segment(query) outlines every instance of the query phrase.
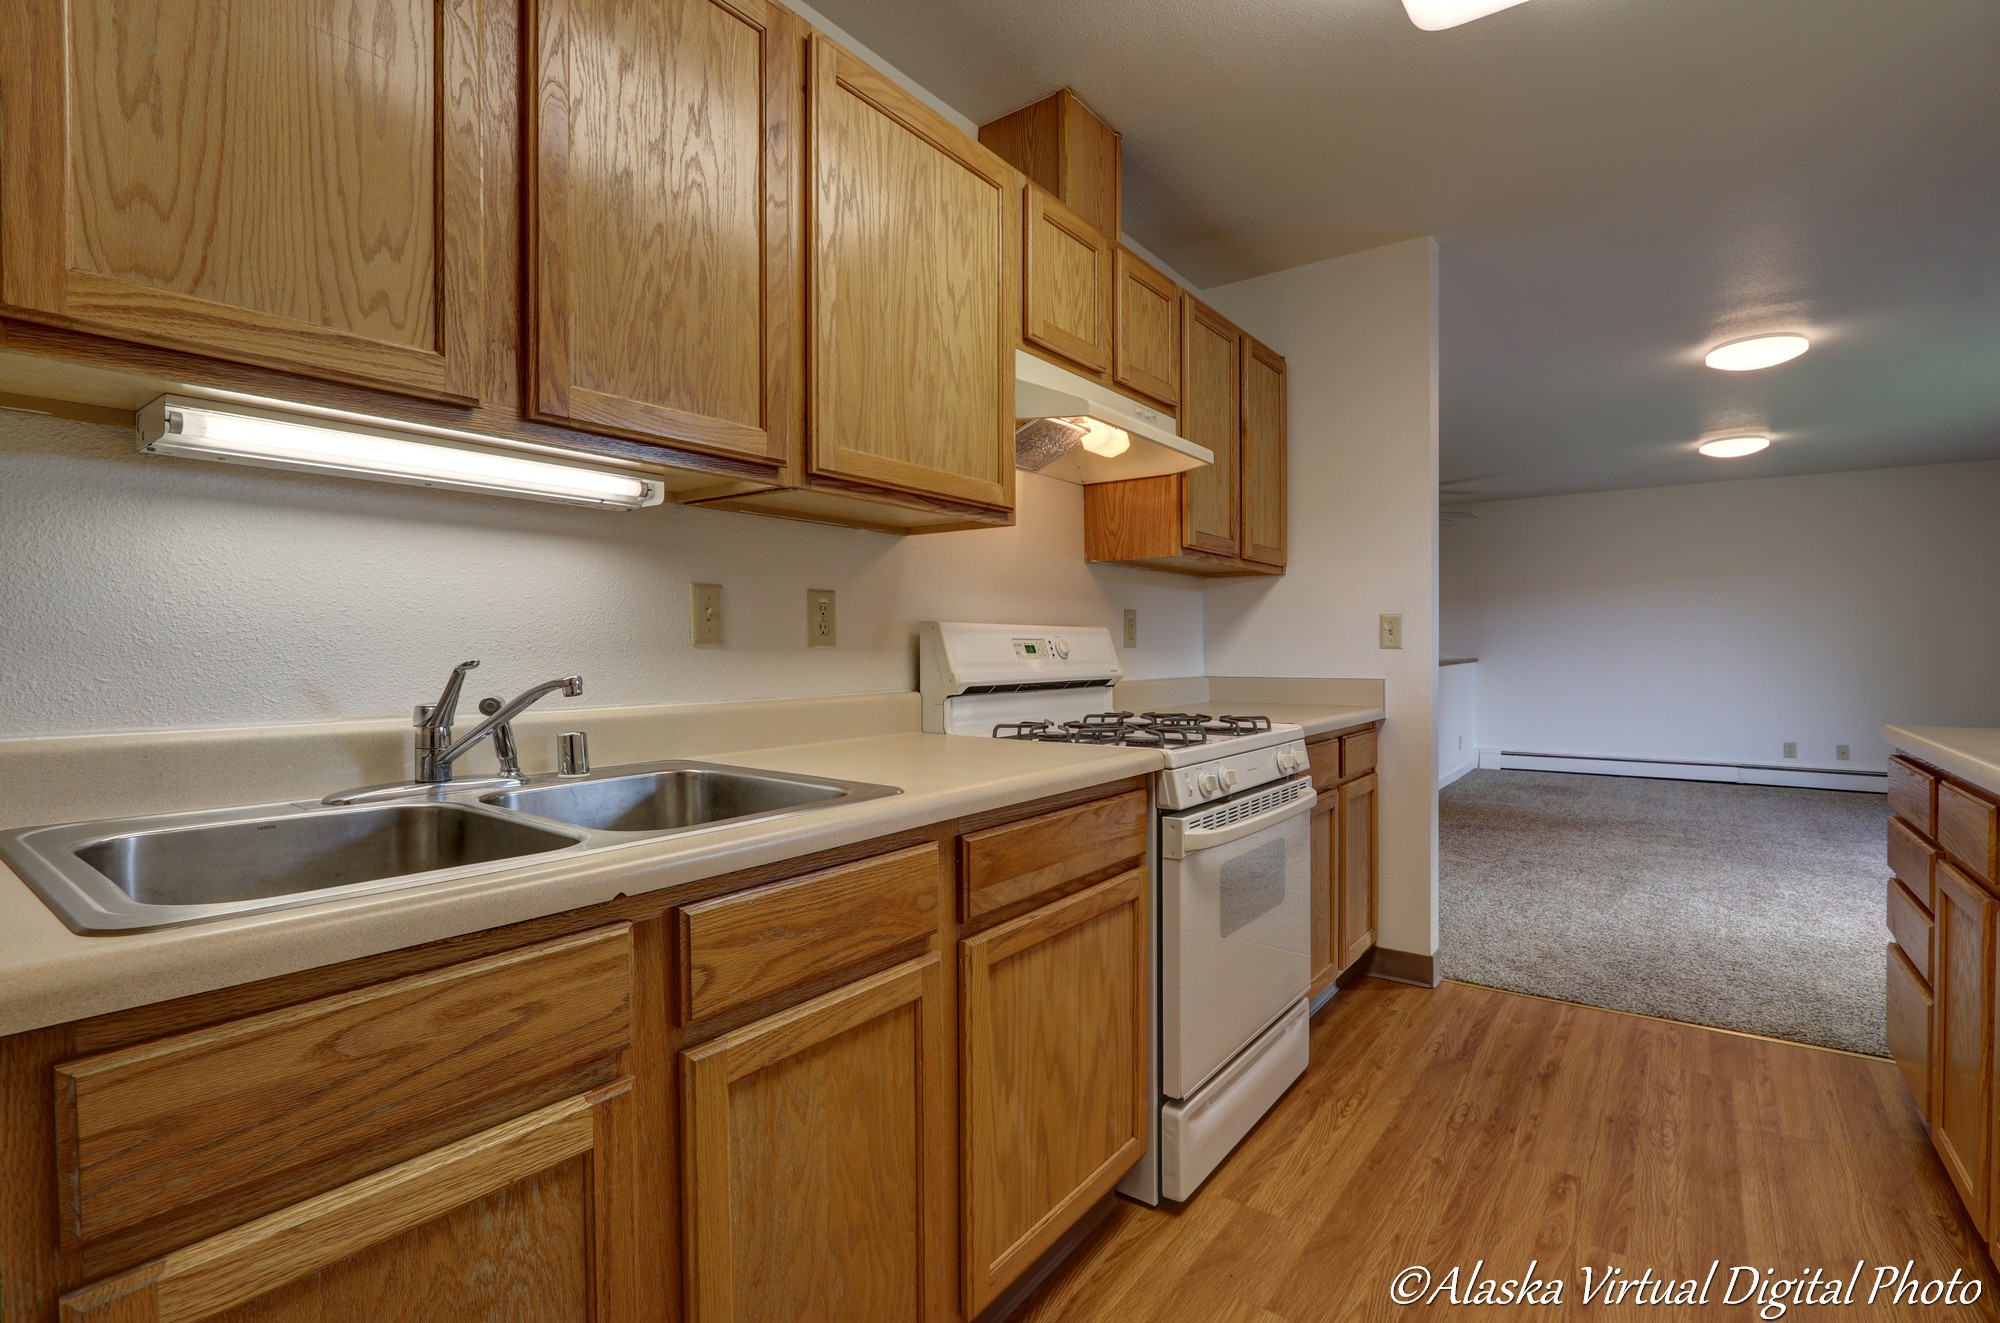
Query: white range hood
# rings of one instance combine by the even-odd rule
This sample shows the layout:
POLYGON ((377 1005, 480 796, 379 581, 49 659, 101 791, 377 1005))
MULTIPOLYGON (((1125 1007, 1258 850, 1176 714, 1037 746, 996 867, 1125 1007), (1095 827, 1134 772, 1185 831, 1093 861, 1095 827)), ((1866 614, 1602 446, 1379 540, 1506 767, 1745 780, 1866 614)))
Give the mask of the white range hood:
POLYGON ((1213 452, 1178 435, 1173 419, 1091 380, 1023 350, 1016 350, 1017 465, 1024 469, 1081 485, 1160 476, 1214 463, 1213 452), (1114 455, 1101 452, 1116 449, 1121 439, 1128 443, 1114 455))

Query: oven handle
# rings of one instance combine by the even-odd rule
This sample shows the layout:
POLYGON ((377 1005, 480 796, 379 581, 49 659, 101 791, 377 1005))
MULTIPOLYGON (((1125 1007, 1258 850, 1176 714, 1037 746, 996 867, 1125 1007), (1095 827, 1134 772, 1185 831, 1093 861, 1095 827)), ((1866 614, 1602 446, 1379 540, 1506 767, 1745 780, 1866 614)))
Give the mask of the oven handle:
MULTIPOLYGON (((1183 826, 1178 818, 1167 818, 1162 843, 1162 854, 1168 858, 1181 858, 1188 854, 1228 844, 1292 818, 1310 813, 1318 796, 1307 792, 1287 804, 1218 828, 1191 828, 1183 826)), ((1310 786, 1309 779, 1300 777, 1300 782, 1310 786)))

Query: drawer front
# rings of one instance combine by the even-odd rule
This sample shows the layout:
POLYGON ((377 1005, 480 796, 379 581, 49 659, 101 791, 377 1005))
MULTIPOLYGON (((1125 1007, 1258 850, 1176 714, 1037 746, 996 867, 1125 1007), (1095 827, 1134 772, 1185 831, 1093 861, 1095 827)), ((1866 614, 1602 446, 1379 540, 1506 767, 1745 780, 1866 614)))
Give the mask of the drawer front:
POLYGON ((1927 914, 1935 912, 1934 873, 1936 851, 1919 837, 1901 819, 1891 818, 1888 824, 1888 863, 1893 873, 1906 885, 1927 914))
POLYGON ((1342 737, 1341 742, 1341 776, 1344 781, 1376 769, 1378 737, 1376 731, 1370 730, 1342 737))
POLYGON ((536 1080, 581 1076, 596 1062, 610 1064, 632 1039, 633 944, 630 927, 622 924, 59 1065, 55 1070, 64 1238, 84 1244, 196 1204, 223 1203, 240 1193, 340 1166, 327 1188, 360 1174, 347 1165, 406 1136, 530 1090, 536 1080))
POLYGON ((1930 989, 1919 979, 1897 943, 1887 945, 1886 1002, 1886 1035, 1889 1052, 1901 1070, 1918 1110, 1928 1123, 1932 1116, 1931 1073, 1933 998, 1930 989))
POLYGON ((1135 791, 967 834, 959 838, 961 921, 971 921, 1144 856, 1149 828, 1149 799, 1145 791, 1135 791))
POLYGON ((1901 882, 1891 879, 1887 885, 1888 897, 1887 915, 1890 932, 1920 978, 1928 987, 1931 977, 1932 923, 1930 916, 1921 909, 1916 900, 1901 882))
POLYGON ((695 1023, 929 940, 938 929, 938 847, 926 844, 688 906, 678 913, 682 976, 680 1003, 683 1023, 695 1023))
POLYGON ((1994 804, 1950 783, 1940 783, 1936 793, 1936 839, 1946 853, 1990 882, 2000 882, 2000 811, 1994 804))
POLYGON ((1307 749, 1315 790, 1325 790, 1335 785, 1342 779, 1341 766, 1341 740, 1336 738, 1308 744, 1307 749))
POLYGON ((1935 837, 1935 814, 1936 780, 1932 775, 1911 761, 1900 756, 1891 756, 1888 769, 1888 803, 1891 813, 1902 818, 1924 836, 1935 837))

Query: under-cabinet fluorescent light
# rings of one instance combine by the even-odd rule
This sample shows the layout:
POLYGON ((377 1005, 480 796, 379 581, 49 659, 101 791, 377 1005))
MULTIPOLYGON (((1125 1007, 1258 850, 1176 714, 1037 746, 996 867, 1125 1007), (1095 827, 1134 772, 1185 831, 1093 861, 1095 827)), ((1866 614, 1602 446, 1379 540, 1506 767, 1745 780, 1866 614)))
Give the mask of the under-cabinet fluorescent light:
POLYGON ((1706 366, 1726 371, 1753 371, 1781 364, 1803 355, 1811 346, 1805 337, 1795 334, 1778 334, 1747 338, 1725 343, 1709 351, 1705 358, 1706 366))
POLYGON ((1428 31, 1438 31, 1458 26, 1524 2, 1524 0, 1402 0, 1410 19, 1418 28, 1428 31))
POLYGON ((280 413, 175 396, 161 396, 138 413, 140 450, 153 454, 204 459, 605 508, 632 509, 660 504, 665 497, 662 483, 638 475, 469 448, 363 424, 280 413))
POLYGON ((1747 456, 1767 449, 1771 443, 1768 437, 1751 435, 1717 438, 1701 443, 1698 447, 1699 453, 1706 456, 1720 458, 1734 458, 1747 456))

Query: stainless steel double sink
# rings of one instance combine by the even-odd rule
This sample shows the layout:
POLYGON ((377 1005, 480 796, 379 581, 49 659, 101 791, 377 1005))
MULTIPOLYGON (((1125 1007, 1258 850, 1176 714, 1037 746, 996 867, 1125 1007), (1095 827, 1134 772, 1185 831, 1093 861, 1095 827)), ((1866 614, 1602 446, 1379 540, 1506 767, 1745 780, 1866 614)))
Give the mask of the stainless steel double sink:
POLYGON ((617 846, 900 794, 896 787, 685 761, 606 768, 578 778, 539 777, 499 789, 454 790, 449 783, 393 801, 340 807, 291 803, 30 828, 0 834, 0 856, 73 930, 82 933, 151 929, 448 881, 506 861, 549 860, 617 846))

